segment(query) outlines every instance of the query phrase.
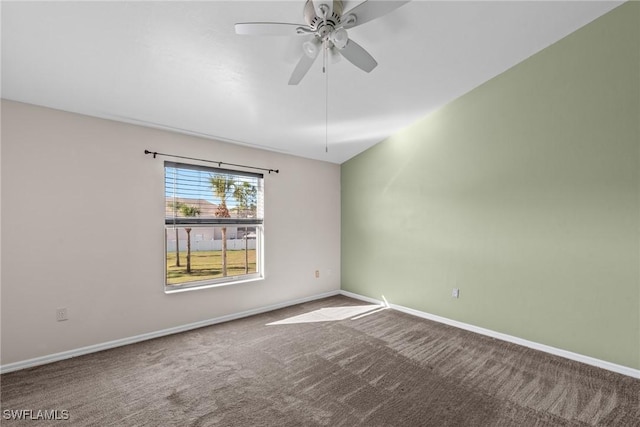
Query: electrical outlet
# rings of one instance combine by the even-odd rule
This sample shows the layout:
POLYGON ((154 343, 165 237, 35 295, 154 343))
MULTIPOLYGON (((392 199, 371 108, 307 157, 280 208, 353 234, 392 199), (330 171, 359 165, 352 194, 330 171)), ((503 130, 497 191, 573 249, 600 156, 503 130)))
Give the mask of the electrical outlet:
POLYGON ((459 288, 453 288, 452 293, 452 297, 455 298, 459 298, 459 288))
POLYGON ((315 278, 319 278, 320 276, 320 272, 321 271, 317 270, 315 272, 315 278))
POLYGON ((68 320, 68 317, 67 308, 58 308, 56 311, 56 320, 59 321, 64 321, 68 320))

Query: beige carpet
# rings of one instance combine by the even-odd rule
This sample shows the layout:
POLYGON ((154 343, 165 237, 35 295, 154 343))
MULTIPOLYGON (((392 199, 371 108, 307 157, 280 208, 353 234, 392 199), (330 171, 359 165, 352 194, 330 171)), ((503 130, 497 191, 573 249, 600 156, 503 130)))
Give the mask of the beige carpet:
MULTIPOLYGON (((640 381, 631 378, 390 310, 378 310, 361 302, 337 296, 231 322, 3 375, 1 379, 2 411, 19 409, 68 411, 69 421, 57 421, 57 425, 92 426, 404 426, 640 426, 640 381)), ((49 421, 8 421, 2 418, 2 425, 55 425, 49 421)))

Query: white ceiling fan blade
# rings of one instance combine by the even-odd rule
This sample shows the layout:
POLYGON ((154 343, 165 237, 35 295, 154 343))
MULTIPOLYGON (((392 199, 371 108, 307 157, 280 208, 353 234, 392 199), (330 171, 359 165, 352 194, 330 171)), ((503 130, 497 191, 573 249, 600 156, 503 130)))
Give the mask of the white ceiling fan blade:
POLYGON ((385 15, 389 13, 410 1, 381 1, 367 0, 355 7, 349 11, 344 13, 342 17, 343 27, 347 29, 360 25, 385 15))
POLYGON ((353 40, 349 39, 344 48, 340 49, 340 52, 346 59, 359 68, 367 72, 372 71, 377 65, 376 61, 365 49, 355 42, 353 40))
POLYGON ((305 43, 310 43, 315 46, 315 50, 313 49, 304 48, 304 52, 298 63, 295 68, 289 80, 288 85, 297 85, 307 73, 317 58, 320 51, 321 41, 315 37, 314 39, 305 43))
POLYGON ((305 25, 299 24, 283 23, 265 22, 253 22, 249 23, 236 23, 235 28, 236 34, 245 35, 258 35, 281 36, 308 35, 313 31, 305 25))

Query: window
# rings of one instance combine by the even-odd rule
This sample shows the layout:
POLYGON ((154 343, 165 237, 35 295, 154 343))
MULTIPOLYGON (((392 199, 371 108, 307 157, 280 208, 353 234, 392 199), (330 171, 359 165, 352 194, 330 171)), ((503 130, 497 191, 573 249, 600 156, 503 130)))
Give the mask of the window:
POLYGON ((263 176, 258 174, 170 162, 165 162, 165 286, 167 292, 200 287, 208 287, 263 277, 262 259, 263 213, 263 176))

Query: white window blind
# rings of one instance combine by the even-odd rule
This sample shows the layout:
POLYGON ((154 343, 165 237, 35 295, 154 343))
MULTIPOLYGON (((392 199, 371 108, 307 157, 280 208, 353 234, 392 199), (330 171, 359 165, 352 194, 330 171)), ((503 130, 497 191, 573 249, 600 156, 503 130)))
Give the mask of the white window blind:
POLYGON ((165 190, 166 206, 165 225, 185 225, 228 224, 242 225, 249 224, 263 224, 263 174, 240 171, 234 171, 209 167, 171 162, 165 162, 165 190))

